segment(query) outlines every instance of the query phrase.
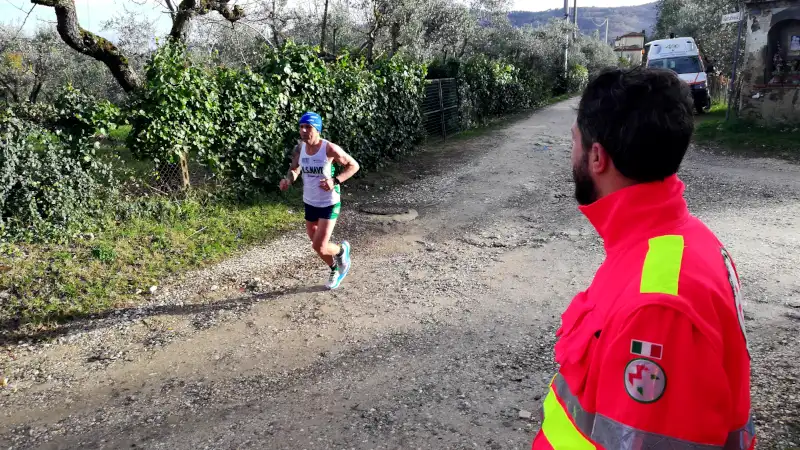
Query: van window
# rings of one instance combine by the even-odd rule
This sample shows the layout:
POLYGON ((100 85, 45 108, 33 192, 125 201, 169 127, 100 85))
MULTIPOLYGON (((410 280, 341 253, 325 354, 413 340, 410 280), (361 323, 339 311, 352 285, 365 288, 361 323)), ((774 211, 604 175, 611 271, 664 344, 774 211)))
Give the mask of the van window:
POLYGON ((652 59, 648 61, 648 67, 659 68, 666 68, 674 71, 679 74, 698 73, 702 71, 700 61, 697 56, 681 56, 683 57, 678 57, 658 59, 652 59))

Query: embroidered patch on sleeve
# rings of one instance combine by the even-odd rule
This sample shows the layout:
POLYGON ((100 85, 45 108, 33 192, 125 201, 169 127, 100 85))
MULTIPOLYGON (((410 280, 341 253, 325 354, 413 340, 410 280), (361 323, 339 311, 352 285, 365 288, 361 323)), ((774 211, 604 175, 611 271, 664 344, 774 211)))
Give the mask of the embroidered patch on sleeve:
POLYGON ((666 376, 662 368, 656 363, 650 360, 641 358, 630 360, 625 369, 625 387, 627 392, 633 400, 642 403, 652 403, 657 401, 663 396, 666 386, 666 376))

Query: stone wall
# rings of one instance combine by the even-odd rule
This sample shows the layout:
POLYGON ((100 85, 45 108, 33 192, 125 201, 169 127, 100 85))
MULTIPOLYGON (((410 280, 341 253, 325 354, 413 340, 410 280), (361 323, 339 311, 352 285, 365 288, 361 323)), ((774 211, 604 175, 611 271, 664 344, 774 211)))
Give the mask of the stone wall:
POLYGON ((800 84, 776 84, 772 74, 772 60, 777 42, 785 42, 798 26, 800 18, 800 0, 784 0, 782 1, 751 1, 746 3, 749 11, 742 78, 742 87, 740 109, 740 115, 744 118, 766 124, 789 123, 800 123, 800 84))

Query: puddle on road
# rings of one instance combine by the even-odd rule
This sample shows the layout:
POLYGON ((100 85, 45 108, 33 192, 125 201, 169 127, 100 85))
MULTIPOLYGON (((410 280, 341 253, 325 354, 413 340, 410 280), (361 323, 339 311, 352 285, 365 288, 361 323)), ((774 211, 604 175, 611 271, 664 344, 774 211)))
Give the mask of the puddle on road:
POLYGON ((419 214, 415 209, 391 205, 366 205, 359 208, 359 211, 364 214, 366 219, 374 222, 385 223, 389 223, 396 222, 403 223, 412 221, 418 218, 419 214))

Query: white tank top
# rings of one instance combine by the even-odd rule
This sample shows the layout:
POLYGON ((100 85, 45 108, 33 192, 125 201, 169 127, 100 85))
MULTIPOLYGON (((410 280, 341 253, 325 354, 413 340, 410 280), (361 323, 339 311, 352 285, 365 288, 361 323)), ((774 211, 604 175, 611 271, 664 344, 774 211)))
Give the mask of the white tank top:
POLYGON ((320 149, 313 155, 308 155, 305 142, 302 144, 300 156, 300 166, 302 170, 303 184, 303 199, 306 204, 315 207, 327 207, 340 203, 340 185, 335 186, 332 191, 324 191, 320 186, 320 180, 327 178, 332 178, 334 175, 334 169, 331 161, 327 155, 327 150, 328 142, 323 139, 320 149))

